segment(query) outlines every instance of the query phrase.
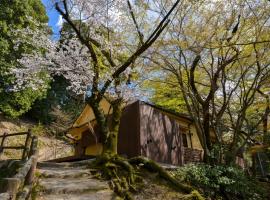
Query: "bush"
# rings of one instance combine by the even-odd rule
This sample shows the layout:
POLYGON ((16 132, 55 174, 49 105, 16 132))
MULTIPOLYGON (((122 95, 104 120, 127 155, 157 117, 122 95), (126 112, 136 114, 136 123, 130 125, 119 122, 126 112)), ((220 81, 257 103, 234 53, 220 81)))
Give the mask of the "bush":
POLYGON ((181 181, 184 181, 189 183, 194 187, 203 192, 205 196, 215 199, 234 199, 255 200, 264 199, 264 191, 260 188, 256 181, 250 177, 246 176, 243 170, 235 167, 222 166, 220 165, 212 166, 204 164, 190 164, 183 167, 179 168, 175 174, 175 177, 181 181))
POLYGON ((42 125, 39 121, 39 123, 33 126, 32 129, 31 128, 33 134, 37 136, 42 136, 46 135, 46 129, 43 124, 42 125))

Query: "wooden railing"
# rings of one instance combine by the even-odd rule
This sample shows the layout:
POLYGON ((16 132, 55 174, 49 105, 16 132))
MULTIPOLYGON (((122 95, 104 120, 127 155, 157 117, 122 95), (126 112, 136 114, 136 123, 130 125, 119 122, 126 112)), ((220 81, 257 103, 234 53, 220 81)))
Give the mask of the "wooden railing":
POLYGON ((4 133, 4 134, 0 136, 0 140, 2 138, 1 144, 0 147, 0 156, 4 151, 6 149, 23 150, 22 156, 22 160, 26 160, 28 158, 29 154, 30 150, 31 152, 31 147, 32 145, 30 144, 32 139, 36 136, 33 136, 31 131, 30 129, 26 132, 14 133, 10 134, 4 133), (10 137, 18 136, 22 136, 20 135, 26 135, 26 137, 25 142, 23 146, 5 146, 6 139, 10 137))
POLYGON ((2 138, 0 149, 2 154, 5 149, 15 149, 13 150, 23 149, 22 158, 24 162, 23 167, 19 168, 17 173, 12 178, 8 178, 0 179, 0 199, 7 200, 23 200, 27 199, 30 195, 31 190, 38 158, 38 140, 37 136, 33 136, 30 129, 28 132, 17 133, 9 134, 3 134, 0 138, 2 138), (20 135, 26 135, 25 144, 24 146, 4 146, 6 138, 15 136, 20 135))

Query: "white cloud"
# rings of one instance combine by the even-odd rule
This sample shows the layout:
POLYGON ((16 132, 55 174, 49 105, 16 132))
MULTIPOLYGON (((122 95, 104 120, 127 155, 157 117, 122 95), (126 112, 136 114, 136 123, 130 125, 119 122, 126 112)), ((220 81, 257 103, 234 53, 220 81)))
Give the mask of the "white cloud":
POLYGON ((56 27, 62 28, 63 24, 63 19, 61 15, 59 15, 58 20, 56 25, 58 26, 56 27))

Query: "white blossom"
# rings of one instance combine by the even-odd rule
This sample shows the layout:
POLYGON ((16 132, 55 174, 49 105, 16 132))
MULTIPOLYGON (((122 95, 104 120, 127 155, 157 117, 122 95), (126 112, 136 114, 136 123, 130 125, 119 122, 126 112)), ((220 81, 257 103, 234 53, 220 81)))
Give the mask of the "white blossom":
MULTIPOLYGON (((12 33, 20 35, 20 39, 13 42, 18 48, 23 42, 38 49, 40 51, 30 52, 18 60, 22 67, 17 68, 12 71, 16 78, 13 86, 13 90, 20 90, 24 88, 29 87, 36 89, 44 88, 44 82, 56 75, 60 75, 69 81, 70 85, 67 89, 71 90, 77 94, 86 94, 88 90, 92 88, 94 75, 93 64, 88 48, 84 45, 75 37, 67 37, 62 33, 60 41, 52 40, 50 35, 43 29, 32 30, 28 28, 17 30, 12 33), (44 80, 40 78, 41 73, 47 75, 44 80)), ((79 21, 79 28, 89 38, 95 40, 98 44, 98 51, 105 51, 109 52, 116 66, 109 65, 109 61, 103 58, 98 81, 98 87, 101 88, 104 84, 106 80, 110 80, 114 71, 137 49, 139 44, 138 33, 129 12, 127 1, 119 0, 67 0, 67 9, 69 14, 70 20, 79 21), (84 25, 88 29, 83 29, 84 25)), ((108 94, 113 96, 117 94, 121 91, 121 96, 136 96, 137 92, 134 92, 136 87, 133 85, 127 85, 124 80, 116 89, 113 81, 108 90, 108 94)), ((138 18, 138 24, 142 24, 142 28, 145 27, 144 33, 145 39, 151 32, 151 28, 155 27, 156 23, 160 20, 160 16, 151 15, 151 23, 146 26, 142 23, 150 17, 146 14, 138 18)), ((129 67, 121 76, 129 76, 135 69, 129 67)), ((138 6, 131 1, 135 13, 141 11, 138 6)), ((62 1, 59 0, 59 5, 65 14, 67 12, 63 7, 62 1)), ((60 19, 61 25, 66 22, 60 19)))

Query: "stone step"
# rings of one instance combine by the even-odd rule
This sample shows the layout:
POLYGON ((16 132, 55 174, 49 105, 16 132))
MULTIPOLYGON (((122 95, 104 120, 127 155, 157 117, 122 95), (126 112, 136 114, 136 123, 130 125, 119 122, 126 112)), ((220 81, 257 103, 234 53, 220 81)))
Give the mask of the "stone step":
POLYGON ((80 168, 87 168, 87 165, 84 165, 78 166, 72 163, 58 163, 42 162, 38 162, 37 164, 37 168, 39 169, 48 168, 52 168, 56 170, 59 169, 59 170, 66 169, 75 168, 73 167, 80 168))
POLYGON ((94 191, 105 190, 109 189, 109 185, 105 181, 101 181, 90 177, 84 177, 82 178, 67 178, 63 179, 55 178, 49 178, 41 179, 39 180, 40 192, 43 194, 77 194, 84 193, 88 191, 94 191))
POLYGON ((102 190, 94 192, 89 192, 78 195, 74 194, 62 194, 54 195, 54 194, 42 196, 43 197, 37 197, 37 200, 116 200, 116 196, 113 191, 109 190, 102 190))
POLYGON ((91 172, 90 169, 74 168, 63 169, 61 168, 42 168, 37 170, 41 177, 46 178, 60 178, 64 179, 65 178, 75 178, 82 177, 91 176, 91 172))
POLYGON ((89 164, 90 164, 96 160, 94 159, 88 159, 90 160, 86 160, 74 162, 64 162, 60 163, 50 162, 38 162, 37 164, 37 168, 48 168, 46 167, 53 168, 71 168, 76 167, 85 168, 89 166, 89 164))
POLYGON ((10 200, 11 199, 11 195, 8 193, 0 193, 0 199, 3 200, 10 200))

